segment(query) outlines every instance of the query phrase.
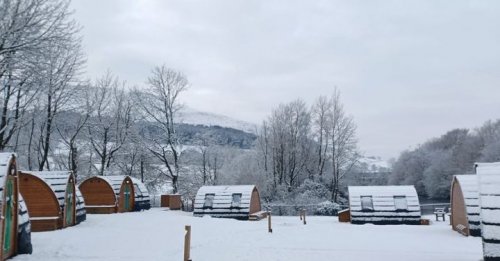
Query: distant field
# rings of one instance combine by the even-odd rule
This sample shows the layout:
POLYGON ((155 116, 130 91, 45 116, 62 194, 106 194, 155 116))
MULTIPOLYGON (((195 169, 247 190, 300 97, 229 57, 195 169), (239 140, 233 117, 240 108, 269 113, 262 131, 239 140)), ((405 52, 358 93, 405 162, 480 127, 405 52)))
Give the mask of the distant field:
POLYGON ((264 261, 285 260, 283 261, 334 260, 356 261, 361 260, 412 260, 467 261, 482 260, 481 238, 465 237, 453 232, 445 222, 434 223, 429 226, 391 226, 357 225, 339 223, 335 217, 307 217, 308 224, 303 226, 298 217, 273 217, 273 234, 267 233, 267 221, 254 222, 208 218, 194 218, 188 213, 168 211, 161 209, 153 209, 147 212, 104 215, 87 215, 87 220, 78 226, 58 231, 32 233, 33 254, 18 256, 14 260, 172 260, 182 260, 183 250, 184 225, 192 225, 192 261, 217 261, 226 260, 237 261, 241 260, 264 261))

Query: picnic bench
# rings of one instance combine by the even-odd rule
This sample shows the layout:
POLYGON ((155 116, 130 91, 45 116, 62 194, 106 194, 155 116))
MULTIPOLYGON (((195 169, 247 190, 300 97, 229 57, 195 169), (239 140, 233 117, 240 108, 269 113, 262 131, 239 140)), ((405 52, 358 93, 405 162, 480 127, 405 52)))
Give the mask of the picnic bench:
POLYGON ((439 218, 442 218, 444 222, 445 221, 447 212, 445 211, 445 207, 438 207, 440 208, 435 208, 434 212, 436 219, 436 221, 439 221, 439 218))

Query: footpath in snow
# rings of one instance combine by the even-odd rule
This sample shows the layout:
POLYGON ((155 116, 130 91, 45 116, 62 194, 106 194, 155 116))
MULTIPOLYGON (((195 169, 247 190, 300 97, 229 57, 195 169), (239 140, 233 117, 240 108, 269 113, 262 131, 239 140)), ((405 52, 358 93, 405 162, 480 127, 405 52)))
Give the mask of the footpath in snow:
POLYGON ((429 226, 413 226, 401 225, 397 226, 355 225, 338 222, 336 217, 307 217, 308 225, 303 225, 298 217, 283 217, 273 216, 273 234, 267 233, 267 221, 250 222, 227 219, 203 218, 192 217, 190 213, 160 209, 154 209, 144 212, 127 213, 106 215, 87 215, 87 220, 78 226, 51 232, 32 233, 33 254, 16 256, 13 260, 137 260, 143 261, 156 260, 179 261, 183 259, 184 225, 192 225, 192 249, 191 256, 193 261, 256 260, 274 261, 343 260, 355 261, 362 260, 399 260, 474 261, 482 259, 481 239, 463 236, 451 230, 447 222, 435 222, 429 226))

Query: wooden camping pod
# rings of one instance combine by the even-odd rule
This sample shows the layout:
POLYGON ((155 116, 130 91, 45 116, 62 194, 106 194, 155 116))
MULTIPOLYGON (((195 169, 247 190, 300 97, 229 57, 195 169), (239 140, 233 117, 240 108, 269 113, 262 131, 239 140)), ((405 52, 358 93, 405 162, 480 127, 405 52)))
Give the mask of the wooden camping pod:
POLYGON ((77 201, 74 175, 68 171, 19 171, 19 183, 20 191, 24 198, 30 214, 30 219, 32 226, 32 231, 37 232, 54 230, 75 225, 76 223, 76 201, 77 201))
POLYGON ((481 209, 480 213, 481 221, 481 229, 483 245, 483 251, 484 261, 500 261, 500 162, 494 163, 476 163, 476 171, 478 178, 480 202, 481 209))
POLYGON ((261 211, 261 206, 259 193, 256 186, 252 185, 240 185, 236 186, 204 186, 200 188, 195 198, 194 209, 194 216, 198 216, 209 215, 213 217, 247 219, 253 214, 261 211))
POLYGON ((451 221, 452 229, 466 236, 481 236, 480 219, 480 213, 479 190, 477 175, 455 175, 452 182, 451 195, 450 197, 451 201, 451 221))
POLYGON ((96 214, 107 214, 111 213, 136 211, 150 208, 149 194, 145 185, 137 179, 127 176, 95 176, 87 179, 82 182, 79 187, 85 201, 87 213, 96 214))
POLYGON ((19 196, 16 157, 14 153, 0 153, 0 193, 2 217, 0 224, 2 234, 0 240, 0 259, 3 260, 10 258, 18 253, 18 248, 19 210, 19 196))
POLYGON ((349 196, 349 205, 351 220, 351 224, 363 224, 367 223, 380 224, 409 224, 420 225, 421 213, 419 200, 414 186, 348 186, 349 196))

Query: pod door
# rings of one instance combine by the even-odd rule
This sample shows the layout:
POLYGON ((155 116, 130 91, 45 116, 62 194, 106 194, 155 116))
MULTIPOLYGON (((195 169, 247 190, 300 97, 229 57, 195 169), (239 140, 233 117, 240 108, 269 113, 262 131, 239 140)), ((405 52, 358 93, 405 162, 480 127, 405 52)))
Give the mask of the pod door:
POLYGON ((130 183, 127 179, 125 182, 125 184, 123 190, 123 212, 128 212, 133 211, 134 197, 134 195, 131 182, 130 183))
POLYGON ((125 177, 121 183, 120 190, 118 196, 118 212, 129 212, 134 210, 134 205, 135 201, 134 198, 134 189, 133 187, 134 185, 130 177, 125 177))

